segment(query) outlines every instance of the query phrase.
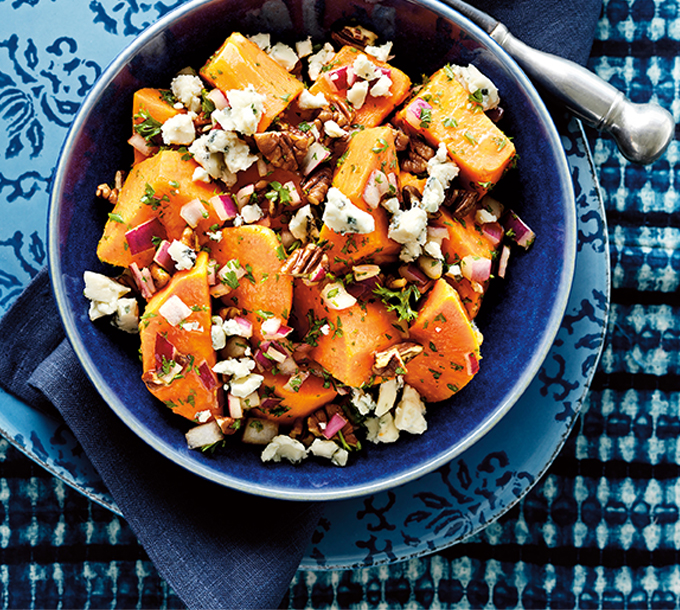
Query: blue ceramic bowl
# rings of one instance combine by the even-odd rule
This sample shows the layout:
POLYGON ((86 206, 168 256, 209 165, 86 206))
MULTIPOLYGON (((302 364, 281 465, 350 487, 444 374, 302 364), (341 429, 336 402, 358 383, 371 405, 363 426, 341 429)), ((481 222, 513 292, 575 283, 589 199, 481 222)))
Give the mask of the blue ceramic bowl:
POLYGON ((536 91, 511 58, 475 25, 442 4, 429 0, 387 0, 379 5, 369 0, 336 0, 332 2, 208 0, 187 3, 155 23, 114 60, 88 95, 67 137, 55 175, 49 218, 49 263, 55 296, 68 336, 87 374, 108 404, 133 431, 164 455, 199 475, 235 489, 266 496, 297 500, 346 498, 371 493, 405 483, 453 459, 497 424, 526 389, 552 345, 566 306, 574 271, 576 235, 574 195, 565 156, 551 119, 536 91), (142 384, 137 341, 105 324, 91 323, 88 318, 88 303, 82 294, 84 270, 112 272, 98 261, 95 251, 108 211, 94 198, 97 184, 111 180, 117 169, 129 167, 132 155, 126 142, 130 129, 132 92, 143 86, 166 87, 177 70, 189 65, 199 68, 231 31, 270 32, 279 40, 294 42, 309 34, 321 41, 336 21, 354 18, 394 43, 395 64, 415 76, 432 72, 445 63, 473 63, 497 83, 505 107, 504 128, 513 138, 520 156, 519 168, 509 174, 498 188, 498 198, 512 206, 539 235, 532 249, 513 258, 508 279, 498 284, 486 298, 477 322, 485 337, 481 370, 473 382, 451 400, 428 409, 428 431, 422 436, 403 435, 396 445, 371 445, 342 469, 311 459, 299 466, 261 464, 259 448, 240 446, 210 456, 186 449, 185 423, 158 403, 142 384))

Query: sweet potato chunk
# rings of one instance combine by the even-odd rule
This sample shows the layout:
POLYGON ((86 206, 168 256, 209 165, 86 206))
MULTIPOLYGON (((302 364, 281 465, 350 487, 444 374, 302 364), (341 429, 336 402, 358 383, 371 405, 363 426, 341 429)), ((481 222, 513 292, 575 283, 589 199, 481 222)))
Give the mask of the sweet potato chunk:
POLYGON ((166 231, 169 240, 178 239, 187 225, 180 212, 182 206, 195 198, 209 200, 215 192, 213 186, 191 180, 197 165, 192 159, 183 159, 182 153, 171 150, 163 151, 133 167, 124 183, 113 211, 110 215, 97 249, 100 260, 115 266, 127 267, 134 261, 141 267, 148 265, 153 257, 153 251, 149 251, 133 256, 129 250, 125 235, 127 231, 155 217, 159 218, 166 231))
POLYGON ((252 85, 257 93, 265 96, 264 111, 258 126, 258 132, 265 131, 276 117, 300 94, 304 87, 303 83, 290 74, 256 45, 239 33, 233 33, 203 67, 199 72, 207 81, 224 92, 235 89, 243 90, 247 85, 252 85))
POLYGON ((265 370, 262 374, 264 376, 263 387, 268 395, 275 396, 283 400, 272 408, 256 408, 251 412, 267 419, 277 421, 283 424, 290 424, 297 418, 308 416, 316 410, 334 399, 337 393, 332 384, 319 377, 310 374, 299 386, 296 390, 286 386, 290 378, 288 375, 276 374, 265 370))
MULTIPOLYGON (((347 97, 348 88, 346 81, 338 87, 332 80, 335 70, 352 65, 360 54, 364 55, 375 65, 380 69, 384 70, 392 82, 387 96, 374 96, 369 93, 361 107, 356 110, 355 123, 369 127, 377 126, 407 97, 411 84, 410 79, 406 74, 390 65, 362 52, 353 46, 343 46, 333 59, 324 69, 319 77, 309 90, 313 94, 322 93, 343 98, 347 97)), ((370 81, 369 88, 372 84, 376 81, 370 81)))
POLYGON ((166 287, 151 298, 140 321, 141 353, 144 373, 142 378, 153 395, 163 402, 177 414, 195 422, 201 411, 208 411, 210 417, 222 414, 222 388, 211 368, 217 363, 211 340, 211 306, 208 285, 208 254, 201 252, 192 270, 177 272, 166 287), (178 304, 188 308, 188 316, 176 322, 166 306, 175 311, 178 304))
MULTIPOLYGON (((445 259, 448 264, 457 264, 465 257, 471 255, 490 259, 494 258, 496 247, 492 241, 482 230, 480 225, 476 222, 474 212, 461 219, 455 219, 443 208, 439 215, 433 222, 433 226, 442 226, 446 228, 449 234, 448 239, 444 239, 441 248, 445 259)), ((458 291, 470 319, 474 319, 478 313, 484 294, 489 286, 489 281, 479 284, 476 291, 468 279, 463 278, 458 281, 451 279, 452 284, 458 291)))
POLYGON ((367 234, 337 234, 324 225, 320 233, 320 242, 327 242, 326 246, 332 271, 338 271, 350 266, 357 261, 369 259, 373 262, 380 263, 395 260, 402 246, 387 237, 389 222, 386 211, 379 205, 380 191, 384 189, 384 196, 395 195, 399 188, 399 172, 392 128, 388 126, 383 126, 359 131, 354 134, 331 183, 348 197, 353 204, 372 215, 375 221, 375 230, 367 234))
POLYGON ((238 286, 222 299, 225 303, 243 309, 247 318, 253 322, 253 335, 258 341, 262 339, 261 325, 266 319, 274 317, 287 321, 292 309, 293 293, 293 281, 291 276, 281 274, 280 270, 285 257, 282 247, 275 232, 267 227, 256 225, 246 225, 238 227, 227 227, 222 230, 222 240, 213 245, 213 255, 220 268, 231 260, 236 259, 247 274, 239 280, 238 286))
POLYGON ((407 131, 420 134, 436 148, 441 143, 445 144, 451 157, 460 168, 460 176, 466 188, 471 188, 483 194, 498 182, 515 155, 515 148, 513 144, 482 110, 480 106, 470 101, 467 89, 456 80, 451 71, 444 67, 435 73, 414 99, 397 113, 396 122, 407 131))
POLYGON ((428 401, 440 401, 448 398, 461 389, 472 379, 478 369, 480 342, 478 332, 473 329, 458 293, 443 279, 438 279, 421 308, 418 317, 409 330, 411 339, 420 343, 425 350, 408 363, 405 382, 417 389, 421 396, 428 401))
POLYGON ((299 282, 295 290, 295 307, 296 317, 303 330, 313 333, 313 337, 307 336, 307 341, 315 345, 310 353, 310 357, 320 364, 334 377, 343 383, 356 388, 373 381, 374 353, 402 341, 401 335, 397 329, 398 321, 395 314, 387 311, 384 305, 379 302, 358 303, 344 310, 332 310, 324 303, 318 286, 309 287, 299 282))

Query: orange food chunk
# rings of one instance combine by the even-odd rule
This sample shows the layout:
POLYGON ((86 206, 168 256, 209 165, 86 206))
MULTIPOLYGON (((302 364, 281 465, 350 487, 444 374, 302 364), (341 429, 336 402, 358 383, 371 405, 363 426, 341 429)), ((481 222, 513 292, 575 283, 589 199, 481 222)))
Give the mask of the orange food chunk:
MULTIPOLYGON (((462 219, 454 219, 447 210, 441 209, 437 218, 433 220, 433 226, 442 226, 447 229, 449 237, 443 241, 441 248, 445 259, 448 264, 457 264, 465 257, 470 255, 484 258, 493 259, 497 248, 476 221, 474 211, 462 219)), ((465 278, 457 281, 449 277, 453 285, 458 291, 470 319, 474 319, 478 313, 484 295, 489 285, 489 281, 479 284, 476 291, 469 280, 465 278)))
MULTIPOLYGON (((136 91, 133 95, 133 126, 142 123, 146 120, 145 115, 163 124, 166 121, 176 115, 186 111, 183 109, 177 109, 165 99, 162 90, 154 88, 143 88, 136 91)), ((148 158, 136 149, 134 149, 134 164, 138 163, 148 158)))
POLYGON ((332 385, 321 378, 311 374, 300 384, 297 390, 287 387, 290 376, 265 371, 261 373, 264 377, 263 386, 266 392, 282 399, 280 403, 269 409, 259 407, 253 410, 253 414, 257 414, 266 419, 277 421, 283 424, 291 424, 296 418, 305 417, 331 401, 337 396, 337 392, 332 385))
POLYGON ((217 361, 211 338, 211 305, 208 287, 208 254, 201 251, 192 270, 177 272, 166 287, 154 295, 149 301, 139 326, 144 380, 150 392, 177 414, 195 422, 198 413, 207 410, 213 416, 222 414, 222 385, 211 370, 217 361), (171 324, 162 314, 164 304, 171 300, 179 299, 192 312, 178 324, 171 324), (176 356, 171 360, 161 356, 168 353, 168 344, 176 349, 176 356), (179 368, 173 370, 175 363, 179 368))
POLYGON ((473 377, 478 367, 480 339, 477 331, 472 327, 457 291, 443 279, 439 279, 429 293, 425 302, 420 309, 418 317, 409 329, 411 338, 423 345, 424 351, 407 364, 407 373, 404 378, 405 382, 415 388, 426 401, 440 401, 448 398, 463 388, 473 377))
POLYGON ((295 311, 299 326, 303 330, 308 330, 310 319, 317 323, 314 340, 316 345, 310 352, 310 357, 320 364, 334 377, 346 385, 356 387, 373 382, 374 353, 402 341, 396 316, 393 312, 389 312, 381 302, 358 303, 348 308, 341 310, 330 309, 322 299, 319 285, 308 287, 298 282, 295 289, 295 311), (326 334, 318 329, 327 324, 326 334))
POLYGON ((357 207, 370 213, 375 221, 375 230, 367 234, 348 233, 343 235, 336 233, 324 225, 320 232, 320 242, 327 242, 326 246, 332 271, 338 271, 350 266, 357 261, 369 259, 376 264, 395 260, 401 248, 400 244, 388 238, 389 219, 386 212, 379 204, 374 189, 372 195, 366 195, 368 183, 377 188, 384 184, 388 194, 397 192, 399 188, 398 176, 399 172, 392 128, 387 125, 355 132, 343 157, 342 161, 333 178, 333 186, 339 189, 357 207))
POLYGON ((164 227, 169 240, 179 239, 187 223, 179 214, 183 205, 196 198, 208 200, 215 194, 215 187, 201 182, 192 181, 193 173, 198 166, 192 159, 183 159, 182 153, 168 149, 134 166, 130 172, 119 194, 118 200, 105 226, 103 235, 98 245, 97 254, 102 261, 116 266, 127 267, 134 261, 141 267, 149 265, 154 255, 153 249, 133 256, 129 250, 125 234, 129 230, 157 216, 164 227))
POLYGON ((222 299, 225 303, 241 308, 245 313, 245 317, 253 323, 253 335, 258 341, 262 339, 261 325, 266 319, 274 317, 287 321, 292 309, 293 293, 293 277, 279 273, 285 259, 282 246, 275 232, 267 227, 256 225, 245 225, 238 227, 227 227, 222 230, 222 240, 213 244, 212 252, 220 268, 232 259, 238 260, 241 267, 246 271, 246 275, 239 280, 239 285, 222 299))
POLYGON ((420 134, 435 147, 444 142, 450 156, 460 168, 460 176, 465 186, 484 194, 498 182, 515 155, 515 148, 513 144, 483 111, 480 105, 472 101, 466 88, 444 67, 435 73, 430 80, 408 104, 397 113, 396 122, 407 131, 420 134))
POLYGON ((248 85, 252 85, 257 93, 265 96, 264 111, 258 126, 258 131, 265 131, 271 123, 304 89, 304 84, 285 70, 256 45, 239 33, 233 33, 201 69, 200 74, 210 83, 225 93, 235 89, 244 90, 248 85))
MULTIPOLYGON (((373 64, 387 72, 392 83, 387 96, 374 96, 369 93, 361 107, 356 110, 355 123, 369 127, 377 126, 407 97, 412 82, 406 74, 390 65, 362 52, 353 46, 343 46, 330 63, 325 66, 323 71, 310 89, 311 93, 315 95, 319 93, 330 96, 338 96, 345 99, 349 88, 345 85, 339 88, 332 84, 329 76, 337 69, 352 65, 360 54, 364 54, 373 64)), ((375 81, 369 81, 369 89, 373 85, 375 81)))

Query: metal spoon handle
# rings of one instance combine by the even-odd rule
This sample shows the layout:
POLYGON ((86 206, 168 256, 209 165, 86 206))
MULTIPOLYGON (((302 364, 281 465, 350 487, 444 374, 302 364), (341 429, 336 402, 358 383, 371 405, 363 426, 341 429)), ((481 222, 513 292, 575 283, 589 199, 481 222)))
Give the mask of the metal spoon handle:
POLYGON ((675 130, 675 123, 671 114, 656 103, 636 104, 627 99, 622 93, 590 71, 571 61, 534 49, 514 37, 503 24, 497 23, 489 35, 516 60, 530 77, 546 91, 564 104, 569 111, 597 129, 607 132, 614 138, 622 154, 633 163, 650 164, 661 156, 673 138, 675 130))

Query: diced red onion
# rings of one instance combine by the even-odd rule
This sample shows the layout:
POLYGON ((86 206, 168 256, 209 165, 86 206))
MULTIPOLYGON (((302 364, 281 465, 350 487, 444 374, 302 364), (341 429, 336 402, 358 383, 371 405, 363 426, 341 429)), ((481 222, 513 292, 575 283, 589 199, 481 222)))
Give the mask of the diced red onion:
POLYGON ((145 267, 141 269, 138 266, 134 261, 129 268, 131 272, 134 282, 143 298, 150 299, 156 291, 152 276, 148 268, 145 267))
POLYGON ((504 232, 503 227, 499 224, 501 223, 493 222, 491 223, 486 223, 482 225, 482 231, 489 239, 493 245, 498 245, 501 241, 503 237, 504 232))
POLYGON ((499 260, 497 275, 501 278, 505 278, 510 254, 510 247, 504 244, 502 248, 499 260))
POLYGON ((206 217, 207 211, 200 199, 196 198, 182 206, 179 213, 180 215, 187 223, 191 228, 195 228, 202 219, 206 217))
POLYGON ((125 237, 128 243, 130 253, 135 255, 155 247, 153 241, 154 238, 166 239, 166 232, 164 227, 161 223, 158 218, 153 218, 126 232, 125 237))
POLYGON ((223 94, 221 90, 215 88, 208 93, 206 97, 212 101, 216 109, 221 110, 230 106, 227 97, 223 94))
POLYGON ((199 378, 207 390, 212 391, 218 384, 215 374, 212 370, 210 366, 205 361, 198 367, 198 374, 199 378))
POLYGON ((254 354, 253 357, 259 370, 269 370, 273 368, 274 362, 267 357, 261 349, 257 349, 254 354))
POLYGON ((243 187, 237 192, 235 196, 238 207, 240 209, 245 205, 249 203, 250 198, 254 193, 254 184, 250 184, 243 187))
POLYGON ((295 360, 291 357, 287 357, 284 361, 278 364, 278 370, 280 374, 287 375, 294 375, 299 369, 298 365, 295 360))
POLYGON ((217 261, 214 259, 209 259, 208 266, 208 282, 209 286, 214 286, 217 282, 217 261))
POLYGON ((227 399, 227 405, 230 417, 235 419, 239 419, 243 417, 243 411, 241 403, 240 398, 228 392, 227 399))
POLYGON ((176 326, 191 315, 192 311, 182 300, 178 295, 171 295, 159 308, 158 312, 167 322, 173 326, 176 326))
POLYGON ((409 282, 421 286, 427 283, 429 279, 416 264, 410 263, 406 265, 402 265, 399 269, 399 274, 409 282))
POLYGON ((170 241, 164 240, 160 243, 153 260, 157 264, 171 274, 173 274, 176 270, 176 264, 168 252, 168 248, 170 247, 170 241))
POLYGON ((224 284, 220 282, 217 282, 213 285, 211 285, 209 291, 212 298, 218 299, 227 295, 231 293, 233 290, 228 284, 224 284))
POLYGON ((287 382, 283 387, 285 390, 297 392, 304 381, 309 377, 310 373, 307 371, 299 371, 298 373, 292 374, 287 382))
POLYGON ((227 274, 233 272, 235 278, 239 280, 246 275, 246 271, 243 267, 228 263, 223 266, 217 271, 217 279, 221 282, 223 282, 227 274))
POLYGON ((298 206, 301 202, 301 198, 294 182, 291 180, 282 185, 289 193, 291 199, 289 203, 292 206, 298 206))
POLYGON ((335 92, 348 89, 356 82, 356 74, 351 66, 342 66, 326 73, 325 77, 331 88, 335 92))
POLYGON ((263 399, 260 404, 259 408, 263 411, 270 410, 277 407, 282 401, 282 398, 270 396, 263 399))
POLYGON ((335 413, 328 422, 323 432, 324 438, 330 439, 347 424, 347 420, 337 413, 335 413))
POLYGON ((487 281, 490 276, 492 263, 491 259, 483 257, 479 257, 472 255, 468 255, 461 260, 460 265, 463 276, 472 282, 475 282, 481 284, 487 281))
POLYGON ((161 333, 157 333, 155 343, 155 359, 156 369, 158 370, 162 369, 164 362, 174 361, 177 351, 173 344, 161 333))
POLYGON ((319 264, 315 269, 308 277, 309 282, 319 282, 326 278, 327 273, 326 269, 319 264))
POLYGON ((302 172, 305 176, 312 172, 316 167, 329 158, 331 154, 330 151, 318 142, 313 142, 310 146, 304 159, 302 165, 302 172))
POLYGON ((427 226, 427 232, 428 240, 433 241, 441 245, 444 240, 449 238, 449 232, 447 227, 435 226, 427 226))
POLYGON ((534 232, 522 221, 518 215, 511 210, 508 210, 503 219, 503 224, 507 234, 513 241, 523 248, 528 249, 533 243, 536 237, 534 232))
POLYGON ((278 318, 271 318, 262 323, 261 328, 264 339, 273 341, 287 337, 294 329, 284 324, 282 320, 278 318))
POLYGON ((478 359, 474 353, 469 353, 465 355, 466 363, 466 370, 469 375, 474 375, 478 372, 480 368, 478 359))
POLYGON ((431 110, 432 106, 421 98, 417 98, 412 102, 410 103, 406 110, 406 121, 413 127, 417 129, 421 128, 421 117, 423 110, 431 110))
POLYGON ((142 135, 136 132, 128 139, 128 142, 132 147, 143 155, 148 157, 152 155, 155 150, 155 147, 150 146, 142 135))
POLYGON ((219 220, 222 222, 235 219, 238 213, 238 209, 231 195, 227 194, 213 196, 209 201, 213 208, 219 220))
POLYGON ((289 356, 288 352, 279 343, 272 341, 265 341, 261 344, 261 348, 265 356, 277 363, 281 363, 289 356))
POLYGON ((241 327, 243 334, 239 335, 245 338, 248 338, 252 336, 253 326, 252 322, 246 318, 239 316, 237 316, 232 319, 241 327))
POLYGON ((364 200, 369 207, 373 209, 377 208, 384 194, 388 192, 390 184, 386 175, 381 171, 376 168, 370 175, 367 181, 362 195, 364 200))
POLYGON ((392 72, 390 68, 382 67, 377 67, 377 70, 383 75, 387 76, 391 78, 391 74, 392 72))

